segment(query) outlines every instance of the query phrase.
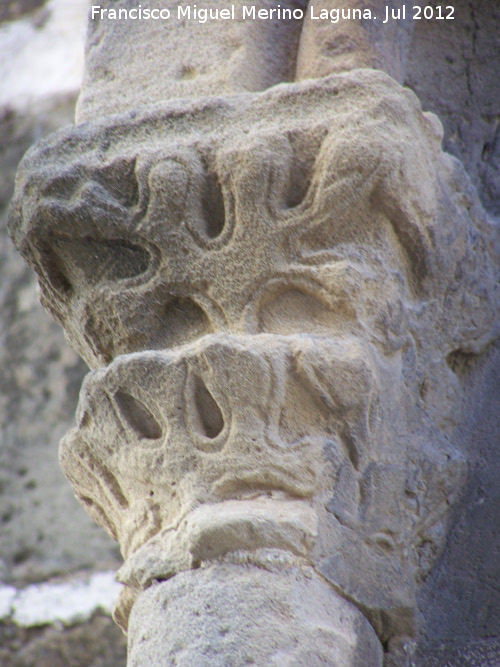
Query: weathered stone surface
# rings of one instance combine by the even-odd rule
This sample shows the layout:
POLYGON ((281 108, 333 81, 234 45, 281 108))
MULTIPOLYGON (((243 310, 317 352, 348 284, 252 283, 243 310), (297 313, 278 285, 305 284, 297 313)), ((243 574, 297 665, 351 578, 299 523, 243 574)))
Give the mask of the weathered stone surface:
POLYGON ((403 3, 380 0, 327 0, 320 3, 309 2, 309 11, 304 21, 297 61, 296 79, 319 78, 332 74, 364 67, 378 69, 386 72, 400 83, 404 82, 407 55, 415 22, 411 19, 414 11, 403 3))
POLYGON ((478 641, 474 641, 467 644, 453 643, 428 648, 423 652, 419 651, 409 663, 409 667, 447 667, 451 665, 454 667, 494 667, 500 663, 500 642, 496 639, 486 639, 478 641))
MULTIPOLYGON (((160 9, 171 12, 169 20, 117 20, 108 18, 108 10, 116 11, 137 8, 135 0, 106 0, 98 4, 104 11, 89 22, 85 74, 77 111, 77 122, 92 120, 105 115, 133 110, 139 107, 173 98, 191 98, 209 95, 263 90, 284 81, 293 81, 295 77, 295 65, 302 22, 298 20, 243 20, 242 3, 235 3, 228 0, 206 0, 201 3, 180 3, 175 0, 163 0, 160 9), (229 19, 198 20, 197 11, 207 12, 209 16, 224 16, 223 12, 230 12, 233 5, 236 9, 229 19), (183 7, 184 14, 178 15, 178 5, 183 7)), ((279 7, 305 9, 308 0, 283 0, 279 7)), ((256 0, 256 10, 276 7, 274 0, 256 0)), ((141 4, 142 11, 160 8, 155 0, 144 0, 141 4)))
MULTIPOLYGON (((129 116, 84 127, 42 148, 46 169, 28 185, 43 196, 33 209, 23 211, 35 224, 24 247, 40 271, 46 301, 95 370, 86 382, 80 406, 80 429, 66 437, 61 457, 86 507, 119 540, 127 560, 119 575, 128 587, 116 614, 123 626, 134 599, 143 588, 131 615, 131 650, 138 665, 154 662, 168 612, 180 619, 183 612, 148 606, 155 595, 186 585, 191 606, 183 618, 217 643, 195 612, 220 572, 242 572, 256 583, 266 569, 261 551, 272 550, 301 569, 305 558, 368 617, 386 647, 386 665, 435 664, 428 661, 466 660, 495 666, 495 653, 482 642, 466 647, 462 639, 498 633, 494 611, 497 558, 480 552, 495 530, 494 472, 498 462, 498 405, 492 395, 498 364, 493 230, 458 164, 439 154, 439 125, 386 80, 349 74, 329 94, 333 117, 321 98, 329 84, 316 83, 264 95, 171 104, 137 114, 137 107, 169 97, 257 90, 294 77, 291 67, 298 33, 283 51, 285 32, 254 33, 255 45, 275 37, 267 70, 252 51, 251 77, 245 77, 217 40, 200 68, 192 66, 187 46, 200 26, 180 40, 171 71, 155 87, 138 58, 132 64, 125 97, 115 99, 124 82, 125 33, 102 23, 94 31, 81 119, 129 109, 129 116), (451 503, 463 492, 450 542, 432 575, 427 574, 444 541, 451 503), (421 610, 419 648, 415 652, 416 592, 421 610), (147 657, 138 648, 142 631, 154 653, 147 657), (444 638, 451 641, 437 654, 433 646, 444 638), (110 55, 111 69, 99 69, 110 55)), ((479 12, 469 3, 457 3, 471 15, 469 23, 446 24, 445 44, 458 36, 480 68, 476 78, 467 57, 458 60, 453 109, 446 108, 448 82, 434 91, 428 74, 436 65, 436 41, 426 46, 429 22, 414 36, 406 75, 427 106, 437 103, 445 117, 446 145, 465 160, 489 210, 496 213, 495 103, 487 88, 496 62, 480 49, 481 34, 495 28, 495 7, 479 12), (463 114, 462 81, 479 103, 463 114)), ((373 31, 361 34, 362 48, 351 49, 336 25, 319 31, 303 25, 296 76, 302 78, 350 68, 353 63, 379 66, 402 80, 410 31, 382 44, 373 31)), ((160 61, 161 30, 147 37, 138 26, 137 41, 160 61)), ((437 73, 443 82, 455 65, 445 58, 437 73)), ((186 641, 183 628, 174 628, 173 648, 186 641)), ((192 645, 186 664, 203 660, 192 645)), ((229 636, 238 636, 237 620, 230 615, 229 636)), ((229 588, 239 575, 230 574, 219 583, 229 588)), ((249 57, 251 40, 234 52, 249 57)), ((345 658, 348 664, 368 664, 368 658, 345 658)), ((291 631, 307 637, 307 625, 291 631)), ((222 600, 216 613, 228 615, 222 600)), ((369 650, 380 661, 380 647, 369 650)))
MULTIPOLYGON (((498 518, 500 514, 500 498, 497 472, 500 465, 500 385, 500 346, 498 342, 480 358, 465 356, 456 368, 459 379, 465 390, 461 413, 461 425, 455 436, 468 461, 468 477, 462 502, 457 509, 454 524, 445 551, 423 587, 420 596, 420 607, 422 611, 421 634, 422 643, 436 644, 442 642, 465 644, 465 638, 473 640, 500 637, 500 600, 498 594, 500 539, 498 528, 498 518)), ((484 665, 496 665, 495 660, 484 665)))
POLYGON ((500 6, 496 3, 479 3, 472 0, 458 0, 453 3, 455 10, 454 21, 419 21, 415 28, 412 43, 408 55, 405 84, 416 92, 424 108, 438 114, 444 126, 445 133, 444 148, 462 160, 487 210, 500 217, 500 125, 498 121, 500 114, 500 89, 498 85, 498 72, 500 65, 500 6))
POLYGON ((133 609, 128 643, 130 667, 149 665, 165 666, 169 665, 209 667, 243 667, 247 665, 334 666, 355 665, 373 667, 382 665, 382 649, 371 626, 358 609, 337 594, 308 565, 287 563, 286 557, 268 553, 257 567, 248 563, 219 563, 178 575, 169 581, 151 586, 139 599, 133 609))
MULTIPOLYGON (((124 626, 134 597, 156 581, 165 579, 231 553, 271 547, 306 559, 371 621, 381 642, 415 633, 416 589, 444 545, 448 509, 462 490, 466 463, 452 444, 463 389, 455 371, 458 356, 480 354, 499 333, 492 230, 460 164, 440 151, 441 129, 436 117, 422 114, 416 98, 380 72, 360 71, 323 80, 287 86, 261 94, 178 102, 66 130, 41 143, 22 163, 11 219, 15 242, 39 275, 43 303, 64 326, 73 345, 95 370, 86 380, 79 407, 79 426, 62 441, 61 461, 81 500, 97 521, 119 540, 126 562, 120 576, 127 586, 116 616, 124 626)), ((143 626, 138 612, 131 632, 143 626)))

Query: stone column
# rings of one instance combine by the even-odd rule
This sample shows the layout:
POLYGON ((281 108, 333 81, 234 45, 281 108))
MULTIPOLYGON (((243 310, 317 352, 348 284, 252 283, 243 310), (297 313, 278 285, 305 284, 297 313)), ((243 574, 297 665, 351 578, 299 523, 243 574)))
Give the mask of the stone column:
MULTIPOLYGON (((66 330, 68 338, 92 369, 82 387, 77 425, 61 442, 61 464, 85 508, 120 544, 125 561, 117 576, 125 584, 114 617, 129 634, 129 665, 334 665, 368 667, 382 664, 382 644, 412 636, 416 630, 416 592, 444 543, 449 509, 462 488, 466 463, 451 441, 462 390, 449 366, 454 353, 483 350, 498 333, 495 274, 487 220, 459 163, 442 153, 440 121, 422 112, 416 96, 376 69, 355 70, 300 82, 289 81, 296 62, 286 35, 298 42, 298 26, 278 19, 256 32, 255 23, 229 20, 218 33, 195 24, 168 24, 165 40, 157 29, 146 42, 144 25, 102 22, 90 30, 87 77, 80 104, 81 125, 56 133, 29 153, 20 169, 10 222, 15 243, 39 275, 43 303, 66 330), (124 57, 134 42, 151 53, 149 78, 142 55, 137 61, 124 57), (241 55, 227 58, 226 45, 237 43, 250 60, 248 80, 243 75, 241 55), (207 68, 200 72, 201 55, 181 47, 202 36, 207 68), (262 40, 287 57, 256 58, 262 40), (181 40, 164 79, 161 74, 171 40, 181 40), (123 77, 131 78, 120 96, 123 77)), ((300 44, 298 77, 324 74, 310 65, 300 44)), ((113 2, 104 7, 130 9, 130 2, 113 2)), ((301 39, 310 40, 308 22, 301 39)))
POLYGON ((134 0, 103 0, 91 14, 87 42, 85 74, 77 111, 77 121, 82 122, 113 113, 131 111, 152 103, 179 98, 194 98, 209 95, 224 95, 249 91, 260 91, 279 83, 294 80, 298 46, 303 22, 299 13, 305 13, 307 0, 283 0, 278 7, 291 12, 293 16, 277 14, 275 0, 258 0, 248 8, 254 10, 243 19, 243 3, 235 3, 228 0, 203 0, 198 3, 181 3, 177 0, 144 0, 140 4, 134 0), (159 11, 169 19, 130 18, 119 20, 120 15, 129 17, 131 9, 143 18, 150 11, 159 11), (270 19, 257 19, 259 11, 268 12, 273 9, 270 19))
POLYGON ((297 67, 297 79, 316 78, 361 67, 375 68, 385 71, 400 83, 404 82, 406 59, 414 27, 413 15, 419 2, 408 3, 397 0, 327 0, 320 3, 310 3, 309 12, 305 21, 300 42, 297 67))

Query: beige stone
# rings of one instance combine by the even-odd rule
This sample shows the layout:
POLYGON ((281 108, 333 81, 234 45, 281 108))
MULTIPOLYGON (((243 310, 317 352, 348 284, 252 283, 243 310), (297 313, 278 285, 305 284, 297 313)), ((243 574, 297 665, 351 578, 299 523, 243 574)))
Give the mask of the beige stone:
MULTIPOLYGON (((71 342, 93 369, 82 387, 77 427, 62 440, 61 463, 82 502, 95 519, 119 541, 126 560, 119 577, 127 584, 116 614, 123 627, 136 597, 131 617, 130 664, 171 664, 151 661, 167 640, 173 652, 187 641, 183 629, 172 630, 168 600, 187 594, 186 621, 211 647, 215 629, 197 620, 196 601, 211 598, 210 588, 221 579, 242 606, 235 615, 222 598, 216 610, 235 637, 212 664, 237 664, 234 645, 242 646, 240 622, 276 597, 297 597, 292 570, 315 572, 298 597, 312 606, 311 617, 321 618, 324 595, 349 610, 347 644, 362 634, 355 620, 360 609, 382 641, 415 633, 416 589, 443 546, 450 506, 459 495, 465 475, 465 461, 451 443, 462 389, 450 366, 458 353, 480 353, 498 334, 496 279, 490 225, 460 164, 440 151, 441 129, 438 119, 422 112, 415 96, 381 72, 359 70, 321 80, 280 86, 264 93, 173 102, 59 132, 28 154, 19 173, 11 219, 13 239, 39 275, 43 303, 63 325, 71 342), (263 555, 275 552, 290 565, 268 577, 263 555), (269 592, 244 607, 252 586, 269 592), (144 631, 154 654, 139 653, 144 631)), ((289 633, 318 648, 308 664, 325 664, 314 632, 292 612, 289 633)), ((353 652, 337 664, 356 665, 381 664, 380 647, 367 632, 362 662, 353 652)), ((260 656, 256 664, 273 664, 257 630, 244 641, 260 656)), ((185 646, 187 664, 198 664, 199 646, 185 646)), ((286 641, 288 654, 275 664, 301 664, 286 641)), ((332 657, 341 644, 327 640, 332 657)))
POLYGON ((382 649, 371 626, 359 611, 340 596, 307 565, 288 564, 276 556, 264 560, 258 568, 242 563, 219 563, 178 575, 169 581, 153 584, 139 599, 132 612, 128 662, 131 667, 146 665, 173 665, 211 667, 221 666, 242 667, 246 665, 299 667, 303 665, 341 667, 348 665, 374 667, 382 664, 382 649))
MULTIPOLYGON (((243 16, 242 8, 248 4, 226 0, 207 0, 197 3, 181 3, 176 0, 141 0, 141 12, 162 10, 165 20, 110 19, 109 10, 120 12, 139 8, 134 0, 104 0, 95 6, 102 8, 89 23, 84 80, 77 110, 77 123, 115 113, 135 110, 139 107, 171 98, 189 98, 263 90, 284 81, 293 81, 302 21, 293 19, 265 20, 243 16)), ((258 17, 259 10, 268 11, 276 6, 275 0, 258 0, 252 4, 258 17)), ((305 10, 306 0, 282 0, 279 7, 305 10)))
POLYGON ((403 84, 405 77, 406 60, 415 22, 412 18, 419 1, 413 2, 411 6, 401 2, 387 2, 383 0, 328 0, 309 4, 308 11, 301 34, 298 56, 296 78, 300 80, 306 78, 317 78, 340 72, 362 67, 379 69, 388 73, 396 80, 403 84))

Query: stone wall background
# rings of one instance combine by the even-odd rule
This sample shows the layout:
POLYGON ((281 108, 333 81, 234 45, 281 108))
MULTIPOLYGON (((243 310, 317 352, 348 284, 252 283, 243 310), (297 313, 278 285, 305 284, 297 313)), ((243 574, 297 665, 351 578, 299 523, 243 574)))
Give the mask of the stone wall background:
MULTIPOLYGON (((80 580, 88 573, 115 570, 120 562, 118 549, 102 530, 95 527, 76 501, 57 464, 57 443, 71 425, 85 365, 66 344, 61 330, 38 305, 35 280, 7 238, 6 213, 18 160, 33 141, 72 121, 81 73, 86 0, 2 0, 0 6, 0 617, 0 664, 19 667, 61 665, 113 667, 126 664, 124 640, 107 616, 97 610, 90 620, 22 627, 13 622, 11 606, 2 598, 1 589, 25 589, 38 583, 80 580)), ((465 357, 456 360, 456 371, 470 387, 464 409, 464 427, 455 436, 469 459, 469 480, 464 496, 456 511, 448 546, 421 591, 422 632, 416 653, 412 644, 401 649, 398 665, 500 665, 500 538, 498 527, 500 496, 497 472, 500 468, 500 343, 481 358, 465 357)), ((462 159, 492 219, 500 222, 500 6, 480 0, 455 0, 456 21, 421 21, 415 28, 405 83, 417 93, 424 109, 439 114, 445 129, 445 149, 462 159)))
MULTIPOLYGON (((498 341, 482 359, 462 358, 458 370, 469 389, 464 406, 464 422, 467 414, 474 416, 468 426, 455 434, 469 462, 468 482, 461 504, 456 508, 455 522, 445 550, 421 592, 422 634, 417 663, 423 667, 434 665, 500 665, 500 537, 498 529, 500 512, 500 490, 496 473, 500 468, 500 346, 498 341), (474 641, 480 642, 472 647, 467 645, 474 641)), ((406 84, 417 93, 424 109, 432 111, 440 117, 445 129, 444 149, 462 160, 479 193, 482 203, 498 227, 500 220, 500 24, 500 5, 473 0, 455 2, 457 21, 451 26, 442 21, 420 22, 415 31, 408 64, 406 84)))

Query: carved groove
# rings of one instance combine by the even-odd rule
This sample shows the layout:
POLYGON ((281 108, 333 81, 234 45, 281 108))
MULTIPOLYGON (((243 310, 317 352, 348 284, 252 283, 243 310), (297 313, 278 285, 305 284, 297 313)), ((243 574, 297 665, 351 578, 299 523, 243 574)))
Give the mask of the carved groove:
POLYGON ((86 268, 99 277, 111 280, 120 280, 134 277, 143 273, 147 270, 150 262, 150 255, 144 248, 121 239, 111 240, 96 239, 86 236, 81 242, 80 252, 86 268))
POLYGON ((474 362, 477 358, 476 354, 464 352, 462 349, 456 349, 448 354, 446 358, 447 365, 459 377, 463 376, 473 366, 474 362))
POLYGON ((82 448, 79 456, 80 460, 79 462, 94 478, 97 482, 100 488, 109 493, 116 502, 119 507, 124 509, 128 507, 129 503, 116 477, 113 473, 93 452, 86 443, 82 448))
POLYGON ((166 308, 166 327, 161 336, 160 347, 169 347, 195 340, 210 332, 211 328, 209 319, 201 307, 192 299, 188 297, 173 297, 168 302, 166 308))
POLYGON ((114 395, 114 399, 122 415, 128 424, 139 437, 152 440, 159 439, 162 435, 162 429, 148 408, 142 402, 125 392, 121 391, 117 391, 114 395))
POLYGON ((146 249, 122 239, 101 239, 88 236, 78 239, 73 239, 66 235, 53 235, 48 242, 44 243, 40 248, 41 262, 49 282, 54 290, 65 296, 70 295, 74 290, 74 286, 83 283, 94 284, 100 280, 106 280, 117 281, 135 277, 145 272, 149 267, 151 258, 149 253, 146 249))
POLYGON ((214 239, 222 233, 225 223, 225 216, 224 201, 220 184, 215 173, 209 173, 206 179, 201 201, 204 219, 205 219, 205 232, 210 239, 214 239))
POLYGON ((285 204, 286 208, 294 208, 301 204, 305 197, 309 188, 311 181, 311 166, 303 163, 299 162, 292 166, 290 177, 289 186, 285 200, 285 204))
POLYGON ((109 518, 102 508, 89 497, 87 496, 78 496, 80 501, 98 524, 105 528, 112 537, 116 540, 118 540, 118 532, 116 526, 109 518))
POLYGON ((311 184, 316 156, 319 150, 319 145, 310 145, 308 139, 306 139, 299 134, 290 134, 288 138, 293 156, 290 166, 288 185, 285 195, 284 204, 286 208, 294 208, 298 206, 302 203, 306 196, 311 184))
POLYGON ((341 438, 346 450, 348 457, 352 464, 355 470, 359 471, 360 463, 360 452, 354 437, 344 429, 341 435, 341 438))
POLYGON ((53 289, 63 295, 68 296, 72 293, 73 287, 68 277, 61 261, 52 249, 48 245, 44 245, 41 250, 42 263, 48 280, 53 289))
POLYGON ((222 413, 215 400, 200 377, 196 377, 194 383, 194 402, 198 417, 197 425, 202 435, 208 438, 213 439, 218 436, 224 426, 224 421, 222 413))
POLYGON ((258 325, 259 331, 285 335, 298 332, 315 333, 330 332, 340 318, 331 308, 315 295, 293 286, 288 287, 282 286, 280 290, 267 297, 261 308, 258 325))
POLYGON ((130 208, 138 204, 139 193, 137 179, 135 174, 136 164, 136 160, 127 158, 118 158, 116 161, 101 169, 99 175, 99 181, 103 184, 107 191, 111 193, 112 197, 123 206, 130 208))

